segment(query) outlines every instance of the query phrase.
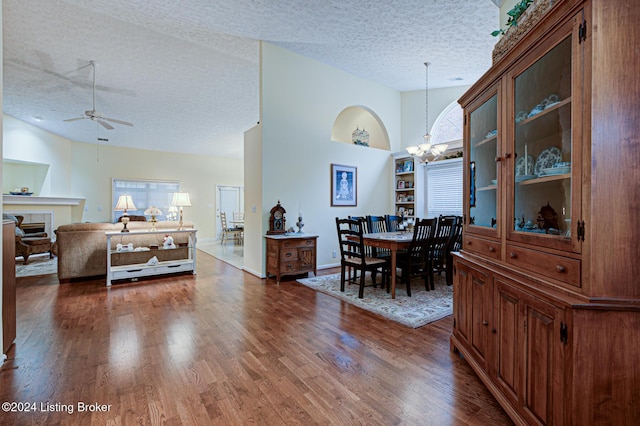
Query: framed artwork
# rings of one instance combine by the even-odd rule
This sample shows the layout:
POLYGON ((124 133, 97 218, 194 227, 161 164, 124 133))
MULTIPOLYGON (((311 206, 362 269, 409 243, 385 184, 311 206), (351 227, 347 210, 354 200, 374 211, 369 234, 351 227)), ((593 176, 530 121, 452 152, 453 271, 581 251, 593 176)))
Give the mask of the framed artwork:
POLYGON ((398 181, 397 186, 398 189, 404 189, 405 187, 405 181, 400 181, 402 180, 398 181))
POLYGON ((331 206, 357 206, 357 167, 335 164, 331 164, 331 206))
POLYGON ((404 163, 404 172, 412 172, 413 170, 413 160, 406 160, 404 163))

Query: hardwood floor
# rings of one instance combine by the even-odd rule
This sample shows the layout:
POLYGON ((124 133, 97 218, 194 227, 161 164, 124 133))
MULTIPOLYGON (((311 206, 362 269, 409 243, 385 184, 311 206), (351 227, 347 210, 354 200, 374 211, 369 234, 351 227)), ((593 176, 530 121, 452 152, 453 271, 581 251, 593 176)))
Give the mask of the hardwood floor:
POLYGON ((451 317, 414 330, 392 322, 286 279, 278 286, 274 280, 261 280, 199 251, 197 274, 104 286, 104 279, 59 285, 55 275, 17 279, 17 340, 0 372, 0 401, 35 404, 36 412, 0 412, 0 424, 129 425, 136 424, 201 425, 217 424, 308 425, 312 424, 335 425, 368 424, 377 425, 509 425, 511 421, 464 361, 449 351, 451 317), (79 411, 80 403, 108 406, 107 412, 79 411))

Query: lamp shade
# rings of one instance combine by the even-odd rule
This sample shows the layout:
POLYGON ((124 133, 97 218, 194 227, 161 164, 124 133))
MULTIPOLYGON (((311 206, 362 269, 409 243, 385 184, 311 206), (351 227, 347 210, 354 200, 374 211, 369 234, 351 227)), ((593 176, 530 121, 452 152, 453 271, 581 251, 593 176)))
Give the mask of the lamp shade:
POLYGON ((144 212, 145 215, 149 215, 154 216, 162 215, 162 211, 156 207, 154 206, 150 206, 152 207, 147 208, 144 212))
POLYGON ((191 203, 189 198, 189 194, 184 192, 177 192, 173 194, 172 205, 175 206, 182 207, 187 206, 191 206, 191 203))
POLYGON ((114 209, 116 211, 122 211, 133 210, 137 210, 137 209, 134 204, 131 196, 126 194, 124 194, 119 196, 117 203, 114 209))

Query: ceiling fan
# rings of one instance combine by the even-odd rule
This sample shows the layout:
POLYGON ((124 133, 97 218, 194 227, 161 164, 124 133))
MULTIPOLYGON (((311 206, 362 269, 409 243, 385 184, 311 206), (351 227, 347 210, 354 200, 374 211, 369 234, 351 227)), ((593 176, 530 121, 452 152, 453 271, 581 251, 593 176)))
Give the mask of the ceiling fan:
POLYGON ((133 124, 129 122, 122 120, 111 118, 106 117, 103 113, 96 111, 95 107, 96 87, 96 79, 95 74, 97 65, 95 61, 91 60, 89 63, 93 70, 93 101, 92 110, 88 110, 84 112, 84 116, 75 118, 67 119, 63 121, 68 122, 75 121, 85 119, 90 119, 98 123, 108 130, 114 129, 114 127, 107 122, 110 122, 129 126, 133 126, 133 124))

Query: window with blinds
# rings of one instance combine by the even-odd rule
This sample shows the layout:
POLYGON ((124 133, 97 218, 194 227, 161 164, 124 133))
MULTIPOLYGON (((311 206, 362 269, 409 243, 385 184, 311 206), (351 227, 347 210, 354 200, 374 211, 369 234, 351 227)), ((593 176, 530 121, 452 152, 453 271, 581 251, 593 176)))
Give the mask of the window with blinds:
POLYGON ((461 216, 463 211, 463 162, 461 157, 456 159, 446 160, 428 163, 426 167, 427 195, 426 193, 427 205, 427 217, 437 217, 441 215, 456 215, 461 216))
MULTIPOLYGON (((135 180, 119 179, 113 179, 112 200, 112 206, 116 206, 119 196, 124 194, 131 195, 136 209, 135 211, 126 211, 131 215, 143 215, 145 210, 150 206, 154 206, 160 209, 164 214, 156 218, 163 221, 172 201, 173 193, 180 191, 180 183, 176 181, 135 180)), ((122 211, 112 211, 112 217, 114 224, 123 213, 122 211)))

